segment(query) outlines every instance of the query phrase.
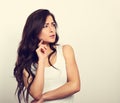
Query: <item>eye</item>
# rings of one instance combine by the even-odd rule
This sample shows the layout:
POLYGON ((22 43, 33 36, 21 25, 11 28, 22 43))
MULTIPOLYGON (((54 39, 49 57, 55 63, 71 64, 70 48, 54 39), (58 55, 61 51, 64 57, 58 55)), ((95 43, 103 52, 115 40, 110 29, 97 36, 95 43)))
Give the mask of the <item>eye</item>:
POLYGON ((56 23, 54 22, 51 24, 55 27, 56 27, 56 23))
POLYGON ((48 26, 46 23, 43 27, 43 28, 47 28, 48 26))

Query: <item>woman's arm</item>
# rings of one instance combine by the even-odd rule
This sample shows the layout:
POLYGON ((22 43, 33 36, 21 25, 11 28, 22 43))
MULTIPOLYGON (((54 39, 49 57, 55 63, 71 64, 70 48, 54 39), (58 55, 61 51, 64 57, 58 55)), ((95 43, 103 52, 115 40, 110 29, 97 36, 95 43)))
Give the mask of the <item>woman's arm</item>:
POLYGON ((43 99, 45 101, 53 100, 58 99, 64 98, 73 94, 79 91, 80 91, 80 80, 79 73, 75 58, 74 53, 74 52, 71 46, 67 45, 66 45, 64 46, 63 47, 63 53, 65 60, 66 64, 67 76, 67 83, 60 87, 54 90, 49 91, 43 94, 41 99, 43 99))
MULTIPOLYGON (((43 92, 44 82, 44 75, 45 61, 47 57, 48 53, 47 52, 47 47, 44 43, 43 45, 43 41, 42 39, 38 45, 38 49, 37 47, 36 52, 38 56, 38 67, 37 68, 35 77, 30 87, 30 91, 29 92, 32 97, 36 100, 39 100, 41 97, 43 92)), ((28 81, 29 83, 27 83, 27 81, 28 75, 27 70, 26 72, 24 68, 23 73, 24 76, 23 77, 24 83, 26 87, 26 89, 31 81, 32 81, 32 77, 30 77, 30 79, 28 81)))
MULTIPOLYGON (((43 90, 43 85, 44 87, 43 83, 44 85, 44 66, 42 62, 40 62, 39 61, 38 66, 35 77, 32 84, 31 83, 29 94, 30 92, 30 94, 35 100, 39 100, 41 98, 43 90)), ((29 77, 31 78, 29 78, 27 83, 28 73, 24 68, 23 73, 23 78, 25 87, 27 88, 29 84, 30 84, 32 80, 32 76, 29 77)))

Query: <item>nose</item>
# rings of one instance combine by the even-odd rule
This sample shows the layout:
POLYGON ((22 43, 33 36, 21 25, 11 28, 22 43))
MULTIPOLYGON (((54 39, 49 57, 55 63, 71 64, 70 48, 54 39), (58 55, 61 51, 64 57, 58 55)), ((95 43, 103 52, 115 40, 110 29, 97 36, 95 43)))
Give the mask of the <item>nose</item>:
POLYGON ((54 27, 55 26, 51 25, 49 27, 50 32, 53 32, 54 31, 54 27))

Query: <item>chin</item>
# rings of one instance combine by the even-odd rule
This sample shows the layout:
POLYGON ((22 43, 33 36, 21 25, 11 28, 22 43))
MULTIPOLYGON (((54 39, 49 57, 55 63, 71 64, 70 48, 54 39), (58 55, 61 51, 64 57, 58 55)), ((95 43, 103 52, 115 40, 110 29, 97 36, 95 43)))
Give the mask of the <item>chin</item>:
POLYGON ((54 43, 56 41, 51 41, 48 43, 54 43))
POLYGON ((44 41, 44 43, 49 43, 47 44, 51 43, 54 43, 55 41, 56 40, 52 41, 53 40, 49 41, 44 41))

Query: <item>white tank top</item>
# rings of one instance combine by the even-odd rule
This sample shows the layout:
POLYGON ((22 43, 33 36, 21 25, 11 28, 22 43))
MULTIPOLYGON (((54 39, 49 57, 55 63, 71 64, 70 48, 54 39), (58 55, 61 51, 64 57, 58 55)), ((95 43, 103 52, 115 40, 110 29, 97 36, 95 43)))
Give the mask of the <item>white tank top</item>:
MULTIPOLYGON (((48 67, 45 67, 44 82, 44 87, 43 92, 46 92, 57 88, 65 84, 67 81, 66 67, 64 58, 63 54, 62 47, 61 45, 57 46, 56 51, 57 49, 57 56, 55 64, 52 65, 57 68, 53 68, 52 66, 48 67)), ((68 97, 67 97, 63 99, 54 100, 50 101, 46 101, 43 103, 73 103, 73 95, 68 97)))

